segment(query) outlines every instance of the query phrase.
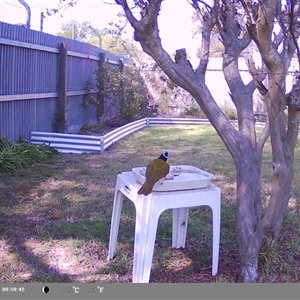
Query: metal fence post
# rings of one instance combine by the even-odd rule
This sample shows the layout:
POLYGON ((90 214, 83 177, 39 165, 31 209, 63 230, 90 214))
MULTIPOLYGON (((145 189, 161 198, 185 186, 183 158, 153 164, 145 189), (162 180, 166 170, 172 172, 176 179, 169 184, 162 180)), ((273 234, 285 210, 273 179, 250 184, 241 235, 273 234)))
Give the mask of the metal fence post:
POLYGON ((101 148, 101 153, 104 153, 105 148, 104 147, 104 136, 101 136, 100 139, 101 143, 100 150, 101 148))

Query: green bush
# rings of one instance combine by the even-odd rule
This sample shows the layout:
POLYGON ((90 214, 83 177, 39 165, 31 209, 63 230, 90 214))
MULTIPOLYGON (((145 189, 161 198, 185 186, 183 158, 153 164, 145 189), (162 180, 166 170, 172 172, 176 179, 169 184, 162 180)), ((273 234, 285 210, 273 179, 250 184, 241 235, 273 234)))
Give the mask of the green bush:
POLYGON ((203 112, 197 102, 194 99, 190 105, 184 108, 183 116, 190 116, 196 118, 206 118, 205 114, 203 112))
POLYGON ((236 109, 228 107, 229 106, 224 106, 222 109, 226 117, 231 120, 237 120, 237 113, 236 109))
POLYGON ((90 106, 96 106, 97 110, 97 116, 99 122, 101 118, 105 112, 105 114, 112 119, 119 120, 124 122, 132 121, 140 118, 144 115, 147 102, 147 92, 146 87, 139 70, 135 65, 127 65, 123 68, 112 66, 107 60, 103 64, 95 73, 97 85, 95 86, 89 82, 86 82, 85 89, 86 93, 83 98, 83 107, 87 108, 90 106), (106 102, 106 111, 104 112, 104 102, 106 102), (116 111, 116 107, 120 107, 118 111, 116 111), (98 89, 98 93, 94 92, 98 89))
POLYGON ((10 148, 12 144, 4 137, 0 137, 0 152, 8 148, 10 148))
POLYGON ((0 137, 0 172, 4 172, 15 171, 18 169, 31 166, 36 162, 41 162, 54 157, 58 152, 51 147, 44 145, 35 145, 21 140, 16 143, 12 143, 4 137, 0 137))

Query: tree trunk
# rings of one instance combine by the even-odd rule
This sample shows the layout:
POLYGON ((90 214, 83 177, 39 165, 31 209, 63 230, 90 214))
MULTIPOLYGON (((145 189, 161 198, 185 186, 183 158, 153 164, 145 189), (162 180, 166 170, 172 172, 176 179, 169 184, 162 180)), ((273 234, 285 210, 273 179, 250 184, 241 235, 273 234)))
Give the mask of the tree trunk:
MULTIPOLYGON (((283 139, 281 139, 281 143, 272 142, 272 150, 273 156, 272 169, 273 177, 269 203, 268 208, 262 222, 266 237, 267 237, 270 242, 270 246, 274 245, 280 232, 286 210, 288 206, 288 203, 291 197, 292 185, 294 173, 294 150, 296 146, 299 122, 299 112, 289 109, 289 116, 288 129, 285 134, 283 139)), ((273 132, 271 139, 275 140, 273 132)), ((274 124, 276 121, 274 117, 274 124)))
POLYGON ((270 134, 272 150, 272 176, 273 174, 270 199, 266 213, 263 219, 263 227, 265 234, 269 241, 272 247, 276 241, 280 231, 291 194, 291 188, 294 172, 294 150, 296 146, 299 122, 299 112, 288 107, 288 115, 286 116, 284 112, 286 108, 285 87, 285 76, 281 74, 279 68, 276 73, 280 73, 275 75, 271 74, 269 77, 269 90, 266 97, 269 120, 271 127, 270 134), (286 117, 288 118, 288 122, 286 122, 286 117))
POLYGON ((270 240, 270 246, 274 245, 281 229, 282 224, 285 213, 288 205, 289 200, 291 196, 291 185, 293 178, 293 168, 292 164, 288 164, 284 161, 280 162, 282 163, 273 164, 273 174, 272 187, 270 201, 266 214, 263 221, 264 225, 265 233, 266 237, 270 240), (287 166, 290 165, 290 167, 287 166))
POLYGON ((263 235, 260 227, 261 209, 261 153, 257 150, 245 145, 243 145, 240 154, 239 158, 235 161, 237 173, 237 192, 236 225, 236 230, 238 242, 240 263, 238 272, 237 273, 237 279, 241 282, 256 282, 258 279, 258 257, 263 235))

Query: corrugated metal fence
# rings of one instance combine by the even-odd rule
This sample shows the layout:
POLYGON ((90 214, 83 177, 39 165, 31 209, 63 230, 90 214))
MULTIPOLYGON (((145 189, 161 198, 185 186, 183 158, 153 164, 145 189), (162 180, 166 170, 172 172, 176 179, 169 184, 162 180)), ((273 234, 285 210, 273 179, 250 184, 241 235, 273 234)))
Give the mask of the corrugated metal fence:
MULTIPOLYGON (((82 98, 85 93, 84 89, 87 81, 95 84, 94 72, 98 69, 100 54, 112 64, 119 64, 121 58, 95 46, 76 41, 28 29, 23 27, 0 22, 0 136, 4 136, 15 142, 21 134, 23 139, 30 140, 30 131, 53 131, 53 121, 60 105, 63 103, 68 132, 75 132, 85 124, 96 120, 96 108, 92 107, 83 109, 82 98)), ((124 58, 125 64, 130 59, 124 58)))

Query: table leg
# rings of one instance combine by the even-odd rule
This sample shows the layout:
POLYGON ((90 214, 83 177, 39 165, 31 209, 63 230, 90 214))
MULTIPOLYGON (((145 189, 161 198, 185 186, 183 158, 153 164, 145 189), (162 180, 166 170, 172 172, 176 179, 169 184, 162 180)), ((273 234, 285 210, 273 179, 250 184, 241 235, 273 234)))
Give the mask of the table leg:
POLYGON ((152 204, 151 196, 146 197, 140 196, 141 201, 136 202, 136 220, 134 250, 133 272, 133 276, 132 283, 148 283, 149 281, 152 264, 154 248, 159 217, 161 212, 157 211, 152 204))
POLYGON ((177 208, 173 209, 172 234, 172 248, 184 248, 185 246, 187 229, 188 221, 189 208, 187 207, 185 208, 177 208))
POLYGON ((220 194, 219 192, 216 198, 215 205, 211 206, 213 217, 213 248, 212 267, 212 276, 216 276, 218 271, 219 252, 220 234, 220 226, 221 220, 220 211, 221 209, 220 204, 221 206, 220 199, 220 194))
POLYGON ((124 197, 122 193, 118 190, 116 189, 114 200, 112 215, 111 222, 110 237, 109 244, 109 248, 108 261, 112 259, 114 256, 116 248, 118 233, 120 221, 121 213, 123 202, 124 197))

